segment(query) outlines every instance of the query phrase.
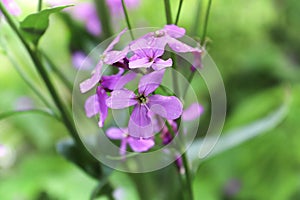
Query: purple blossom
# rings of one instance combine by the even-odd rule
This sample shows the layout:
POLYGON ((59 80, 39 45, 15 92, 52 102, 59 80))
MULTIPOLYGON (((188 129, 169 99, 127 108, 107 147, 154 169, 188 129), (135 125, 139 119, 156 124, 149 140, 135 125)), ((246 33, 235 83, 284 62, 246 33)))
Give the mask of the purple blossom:
POLYGON ((188 108, 183 111, 182 118, 183 121, 191 121, 199 117, 203 114, 204 110, 203 106, 198 103, 192 103, 188 108))
POLYGON ((134 137, 143 138, 148 138, 152 136, 154 131, 153 126, 151 120, 151 112, 167 119, 176 119, 181 116, 182 112, 182 104, 178 98, 174 96, 151 95, 157 88, 161 83, 164 74, 164 70, 159 71, 155 71, 149 74, 143 76, 140 80, 138 87, 138 95, 131 91, 126 89, 114 90, 111 95, 106 101, 106 105, 110 108, 115 109, 122 109, 130 106, 134 106, 128 125, 129 134, 134 137))
MULTIPOLYGON (((17 16, 21 14, 21 10, 14 0, 1 0, 1 1, 9 13, 15 16, 17 16)), ((2 15, 1 11, 0 13, 0 17, 2 15)))
POLYGON ((106 104, 106 101, 108 97, 106 91, 111 91, 115 89, 120 89, 124 87, 125 85, 136 77, 136 74, 132 72, 127 73, 127 74, 122 76, 124 70, 120 69, 119 73, 115 75, 107 76, 102 76, 100 82, 100 86, 97 87, 97 89, 96 94, 93 95, 88 98, 85 103, 85 110, 87 117, 92 117, 97 114, 99 114, 99 124, 98 122, 99 127, 103 127, 105 120, 107 117, 108 112, 108 108, 106 104))
POLYGON ((130 147, 133 151, 138 152, 143 152, 147 151, 155 145, 153 138, 149 138, 145 139, 141 138, 135 138, 129 135, 128 133, 128 129, 126 128, 121 128, 111 127, 113 128, 109 128, 106 132, 107 137, 114 140, 121 140, 120 153, 120 155, 124 156, 126 153, 127 145, 128 143, 130 147))
POLYGON ((116 51, 112 50, 115 45, 119 42, 121 36, 125 33, 126 29, 122 30, 117 36, 104 51, 100 57, 101 58, 99 62, 95 68, 94 72, 91 78, 88 79, 84 81, 80 84, 80 89, 83 94, 91 89, 100 81, 101 77, 102 66, 105 64, 103 63, 111 65, 120 61, 124 59, 126 56, 128 52, 128 50, 126 47, 124 50, 120 51, 116 51))

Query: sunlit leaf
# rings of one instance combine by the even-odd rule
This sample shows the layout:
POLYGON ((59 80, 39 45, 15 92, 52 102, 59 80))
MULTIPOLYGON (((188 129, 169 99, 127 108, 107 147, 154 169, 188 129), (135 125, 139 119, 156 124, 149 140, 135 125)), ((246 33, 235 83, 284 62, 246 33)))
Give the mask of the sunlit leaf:
POLYGON ((56 7, 48 9, 43 10, 37 13, 32 14, 27 16, 20 24, 21 33, 29 40, 35 44, 36 45, 37 45, 39 40, 46 31, 49 25, 49 16, 54 13, 56 13, 60 11, 69 6, 58 6, 60 7, 56 7))

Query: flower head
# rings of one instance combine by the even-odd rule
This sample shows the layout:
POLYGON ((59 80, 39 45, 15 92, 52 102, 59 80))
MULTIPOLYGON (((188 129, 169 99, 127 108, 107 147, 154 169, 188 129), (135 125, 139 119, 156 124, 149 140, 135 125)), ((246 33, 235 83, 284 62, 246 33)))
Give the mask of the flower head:
POLYGON ((114 90, 111 95, 106 101, 106 105, 110 108, 115 109, 122 109, 130 106, 134 106, 128 125, 129 134, 134 137, 140 137, 146 138, 154 136, 150 113, 154 113, 166 119, 175 119, 179 118, 182 113, 182 104, 178 98, 174 96, 164 96, 156 94, 152 95, 152 94, 159 86, 161 84, 164 73, 164 69, 159 71, 155 71, 149 74, 143 76, 140 80, 138 88, 138 94, 126 89, 114 90))

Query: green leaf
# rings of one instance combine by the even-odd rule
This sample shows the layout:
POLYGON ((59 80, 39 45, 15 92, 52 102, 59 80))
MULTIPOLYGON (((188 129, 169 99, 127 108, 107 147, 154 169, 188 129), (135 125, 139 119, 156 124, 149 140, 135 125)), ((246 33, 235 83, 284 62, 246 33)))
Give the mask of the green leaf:
POLYGON ((37 45, 39 40, 41 37, 46 31, 49 25, 49 16, 52 14, 60 11, 67 7, 71 6, 69 5, 65 6, 61 6, 43 10, 39 12, 29 15, 20 23, 20 26, 21 32, 25 37, 36 45, 37 45))
MULTIPOLYGON (((287 99, 284 104, 271 113, 265 117, 254 122, 250 124, 233 130, 223 134, 218 140, 218 142, 215 146, 210 153, 207 158, 214 156, 239 145, 261 134, 273 129, 281 123, 287 115, 289 108, 289 102, 287 99)), ((188 155, 189 159, 192 163, 193 167, 193 171, 196 172, 201 160, 199 156, 199 151, 203 143, 203 139, 196 139, 193 143, 188 151, 188 155)), ((210 138, 214 141, 216 138, 210 138)), ((207 140, 209 143, 209 138, 207 140)))

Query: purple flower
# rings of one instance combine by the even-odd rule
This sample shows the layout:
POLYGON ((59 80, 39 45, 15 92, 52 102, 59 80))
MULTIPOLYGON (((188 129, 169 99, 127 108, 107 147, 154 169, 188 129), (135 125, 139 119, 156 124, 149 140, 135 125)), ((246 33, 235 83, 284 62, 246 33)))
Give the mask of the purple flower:
POLYGON ((203 114, 204 109, 203 106, 198 103, 192 103, 188 108, 183 111, 182 118, 183 121, 191 121, 199 117, 203 114))
POLYGON ((120 155, 124 156, 126 153, 127 145, 128 143, 130 147, 133 151, 138 152, 143 152, 147 151, 155 145, 153 138, 144 139, 142 138, 135 138, 129 135, 128 133, 128 129, 126 128, 121 128, 111 127, 113 128, 109 128, 106 132, 106 134, 110 139, 117 140, 121 140, 120 153, 120 155))
POLYGON ((102 55, 100 56, 100 60, 96 67, 92 76, 92 77, 84 81, 80 84, 80 89, 82 93, 84 93, 88 91, 94 87, 100 80, 101 78, 101 74, 103 63, 111 65, 120 61, 124 59, 126 56, 128 52, 128 49, 126 48, 122 51, 114 51, 112 50, 115 45, 119 42, 120 38, 124 33, 126 30, 125 28, 124 30, 120 32, 117 36, 111 43, 104 51, 102 55))
POLYGON ((106 101, 108 97, 106 91, 111 91, 115 89, 120 89, 124 87, 129 81, 133 80, 136 76, 136 74, 132 72, 126 73, 128 74, 121 76, 124 71, 123 69, 120 69, 119 73, 115 75, 107 76, 102 76, 101 80, 100 81, 100 86, 97 87, 97 91, 96 94, 91 96, 86 100, 85 105, 85 110, 87 117, 91 117, 97 114, 99 114, 99 124, 98 122, 99 127, 103 127, 105 120, 107 117, 108 112, 108 108, 106 104, 106 101))
MULTIPOLYGON (((14 0, 1 0, 1 1, 9 13, 15 16, 17 16, 21 14, 21 10, 17 4, 16 4, 14 0)), ((0 13, 0 17, 2 15, 1 11, 0 13)))
POLYGON ((161 83, 164 73, 164 69, 159 71, 155 71, 149 74, 143 76, 140 80, 138 87, 138 95, 131 91, 126 89, 114 90, 111 95, 106 101, 106 105, 110 108, 115 109, 122 109, 130 106, 134 106, 128 125, 129 134, 134 137, 143 138, 148 138, 153 136, 153 130, 150 114, 153 113, 167 119, 177 119, 182 113, 182 104, 178 98, 174 96, 164 96, 156 94, 151 96, 152 91, 153 93, 161 83))
POLYGON ((172 65, 172 59, 170 58, 166 61, 160 58, 164 53, 164 49, 155 49, 157 48, 151 46, 146 39, 140 39, 130 45, 130 49, 134 52, 134 56, 131 57, 129 61, 129 67, 130 69, 141 68, 148 68, 152 67, 155 70, 159 70, 163 69, 167 67, 171 67, 172 65))
POLYGON ((163 55, 166 45, 167 45, 174 51, 178 53, 193 53, 195 58, 194 65, 197 68, 201 66, 201 56, 202 50, 198 47, 192 47, 176 39, 185 36, 185 29, 174 25, 166 25, 163 29, 152 32, 147 34, 131 43, 130 48, 135 54, 131 60, 133 62, 129 64, 129 68, 133 68, 148 67, 152 66, 154 70, 155 70, 171 66, 172 64, 170 59, 166 61, 160 59, 156 60, 163 55))
MULTIPOLYGON (((106 2, 109 8, 111 13, 114 15, 118 15, 123 12, 122 1, 120 0, 106 0, 106 2)), ((126 0, 124 1, 126 5, 126 6, 128 9, 132 9, 138 7, 138 6, 140 2, 140 0, 126 0)))

